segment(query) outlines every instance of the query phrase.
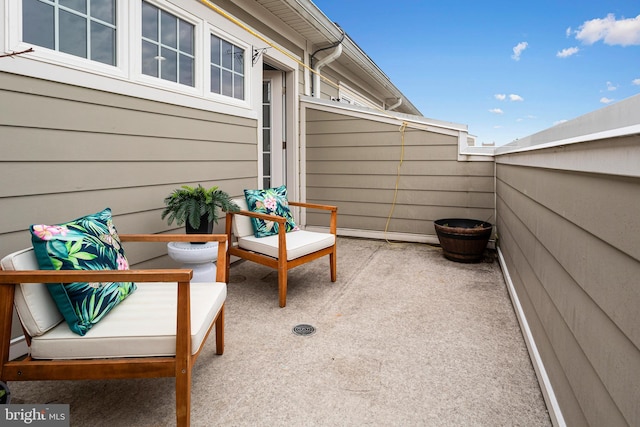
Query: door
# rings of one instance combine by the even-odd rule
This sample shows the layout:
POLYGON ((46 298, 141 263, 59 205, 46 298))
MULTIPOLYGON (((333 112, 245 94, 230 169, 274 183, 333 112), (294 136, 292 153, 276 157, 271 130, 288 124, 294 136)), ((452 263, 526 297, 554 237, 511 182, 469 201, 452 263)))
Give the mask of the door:
POLYGON ((283 71, 271 71, 263 70, 263 124, 262 134, 263 138, 262 145, 263 167, 263 188, 271 188, 286 184, 286 133, 286 108, 284 75, 283 71))

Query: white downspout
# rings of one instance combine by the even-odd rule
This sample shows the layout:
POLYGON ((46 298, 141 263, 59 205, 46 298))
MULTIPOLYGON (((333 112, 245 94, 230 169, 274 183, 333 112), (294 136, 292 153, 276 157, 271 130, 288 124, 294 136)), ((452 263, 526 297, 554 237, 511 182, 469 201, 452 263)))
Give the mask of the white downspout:
POLYGON ((314 68, 314 83, 313 85, 314 97, 319 98, 321 93, 320 88, 320 69, 329 63, 332 62, 340 56, 342 52, 342 44, 338 44, 333 52, 325 57, 316 64, 314 68))
POLYGON ((397 108, 402 104, 403 100, 402 98, 399 98, 397 102, 396 103, 392 105, 387 108, 388 111, 391 111, 397 108))

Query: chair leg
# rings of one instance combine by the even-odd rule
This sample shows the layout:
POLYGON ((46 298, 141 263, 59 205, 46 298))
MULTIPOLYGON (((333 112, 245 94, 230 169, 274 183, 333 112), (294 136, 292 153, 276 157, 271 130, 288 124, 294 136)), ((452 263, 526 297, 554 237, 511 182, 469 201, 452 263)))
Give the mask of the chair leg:
POLYGON ((337 280, 337 259, 336 248, 334 245, 333 252, 329 254, 330 260, 330 269, 331 281, 334 282, 337 280))
POLYGON ((231 256, 229 250, 229 248, 227 248, 226 257, 226 283, 229 284, 230 278, 230 262, 231 256))
POLYGON ((188 427, 190 423, 191 386, 191 367, 188 367, 184 373, 176 372, 176 418, 178 427, 188 427))
POLYGON ((222 355, 224 351, 224 314, 225 306, 223 305, 218 316, 216 320, 215 328, 216 338, 216 354, 222 355))
POLYGON ((279 307, 286 307, 287 287, 287 271, 286 266, 284 269, 278 268, 278 279, 279 301, 279 307))

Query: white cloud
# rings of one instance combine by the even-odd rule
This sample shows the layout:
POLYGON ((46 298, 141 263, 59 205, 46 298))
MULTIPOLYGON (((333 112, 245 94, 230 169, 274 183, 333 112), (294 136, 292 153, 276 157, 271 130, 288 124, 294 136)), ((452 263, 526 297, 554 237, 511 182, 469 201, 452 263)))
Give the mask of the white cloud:
POLYGON ((614 99, 611 99, 606 97, 602 97, 600 100, 600 102, 604 104, 608 104, 614 101, 614 99))
POLYGON ((510 94, 509 97, 511 101, 524 101, 524 100, 521 96, 514 94, 510 94))
POLYGON ((575 54, 579 51, 579 48, 575 47, 569 47, 571 48, 566 48, 562 50, 557 52, 556 56, 560 58, 565 58, 571 56, 575 54))
POLYGON ((640 78, 636 78, 638 79, 634 79, 632 82, 633 85, 640 85, 640 78))
POLYGON ((609 81, 606 82, 608 92, 609 91, 613 91, 617 90, 618 87, 609 81))
POLYGON ((497 114, 501 114, 505 113, 499 108, 493 108, 495 109, 490 109, 489 112, 497 114))
POLYGON ((521 53, 528 47, 528 43, 526 42, 520 42, 514 47, 513 48, 513 55, 511 56, 513 60, 519 61, 520 59, 521 53))
POLYGON ((500 129, 504 127, 500 125, 499 125, 493 126, 494 129, 500 129))
POLYGON ((570 27, 569 26, 566 30, 566 36, 567 38, 571 36, 572 32, 572 28, 570 27))
POLYGON ((502 101, 506 99, 506 95, 504 94, 495 94, 494 97, 498 100, 502 101))
POLYGON ((608 14, 606 18, 599 18, 584 22, 576 33, 576 39, 580 40, 584 43, 590 45, 598 41, 602 40, 605 44, 626 46, 631 45, 640 45, 640 15, 634 18, 616 20, 615 14, 608 14))

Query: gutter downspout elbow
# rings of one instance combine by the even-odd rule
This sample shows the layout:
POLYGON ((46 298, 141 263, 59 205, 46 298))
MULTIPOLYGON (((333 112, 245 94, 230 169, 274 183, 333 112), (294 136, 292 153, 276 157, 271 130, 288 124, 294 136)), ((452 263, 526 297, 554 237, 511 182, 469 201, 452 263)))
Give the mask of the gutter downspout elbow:
POLYGON ((313 84, 315 98, 320 98, 320 80, 320 72, 321 68, 337 59, 341 55, 342 51, 342 44, 338 44, 333 52, 328 55, 318 62, 314 68, 314 86, 313 84))
POLYGON ((391 111, 397 108, 403 103, 403 99, 402 98, 398 98, 398 101, 394 104, 388 107, 387 110, 387 111, 391 111))

